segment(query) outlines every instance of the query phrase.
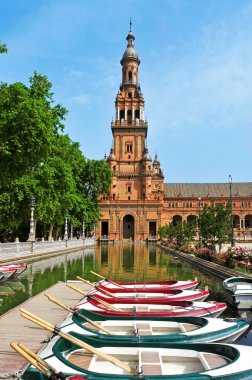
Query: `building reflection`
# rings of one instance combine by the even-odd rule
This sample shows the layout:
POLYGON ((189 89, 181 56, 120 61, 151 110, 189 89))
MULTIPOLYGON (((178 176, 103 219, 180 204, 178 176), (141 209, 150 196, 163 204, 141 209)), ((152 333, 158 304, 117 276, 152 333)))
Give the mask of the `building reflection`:
POLYGON ((167 280, 167 271, 166 266, 163 266, 165 257, 167 262, 167 255, 154 245, 140 244, 118 244, 112 245, 102 244, 97 247, 95 261, 100 274, 101 274, 105 277, 117 279, 123 281, 155 280, 163 278, 167 280))

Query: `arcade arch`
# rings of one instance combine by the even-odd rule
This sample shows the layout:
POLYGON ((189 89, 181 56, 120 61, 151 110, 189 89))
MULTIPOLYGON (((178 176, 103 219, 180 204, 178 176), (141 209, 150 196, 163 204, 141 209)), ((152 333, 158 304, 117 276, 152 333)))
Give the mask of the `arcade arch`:
POLYGON ((130 239, 134 240, 134 217, 132 215, 128 214, 123 217, 123 239, 130 239))
POLYGON ((245 219, 245 228, 252 228, 252 215, 246 215, 244 221, 245 219))
POLYGON ((182 223, 182 216, 178 215, 174 215, 172 219, 172 223, 175 225, 179 223, 182 223))

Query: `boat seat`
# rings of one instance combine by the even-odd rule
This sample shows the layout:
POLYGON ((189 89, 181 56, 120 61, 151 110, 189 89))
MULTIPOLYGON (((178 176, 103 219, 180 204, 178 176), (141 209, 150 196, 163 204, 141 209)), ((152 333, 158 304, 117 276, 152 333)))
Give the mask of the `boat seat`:
POLYGON ((136 311, 139 312, 145 312, 149 311, 149 310, 148 306, 136 306, 136 311))
POLYGON ((152 335, 152 330, 149 323, 136 323, 135 326, 137 331, 140 336, 145 335, 152 335))
POLYGON ((140 336, 147 335, 152 335, 152 330, 140 330, 139 328, 138 332, 140 336))
POLYGON ((150 328, 150 324, 148 323, 136 323, 135 325, 136 329, 143 330, 149 330, 150 328))
POLYGON ((143 351, 145 352, 141 352, 141 370, 143 375, 162 375, 162 366, 161 366, 159 353, 155 351, 147 351, 149 352, 143 351))
POLYGON ((141 366, 142 375, 146 376, 149 375, 162 375, 162 369, 161 365, 151 364, 145 364, 141 366))
POLYGON ((236 290, 250 290, 252 289, 252 285, 250 284, 238 284, 233 288, 236 290))
POLYGON ((229 360, 219 355, 210 353, 200 353, 200 355, 199 356, 205 368, 206 369, 208 370, 220 367, 227 364, 229 360))

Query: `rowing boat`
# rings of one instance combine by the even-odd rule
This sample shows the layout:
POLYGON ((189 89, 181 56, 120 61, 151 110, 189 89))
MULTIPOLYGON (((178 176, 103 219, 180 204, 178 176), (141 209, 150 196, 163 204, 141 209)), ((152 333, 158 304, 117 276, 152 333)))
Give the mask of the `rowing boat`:
MULTIPOLYGON (((226 344, 220 343, 204 344, 200 343, 194 344, 168 344, 161 348, 159 342, 148 347, 143 347, 137 343, 131 345, 115 342, 108 346, 98 340, 94 342, 91 337, 81 335, 74 333, 71 335, 78 340, 84 342, 88 345, 95 344, 95 354, 93 354, 75 344, 60 337, 55 336, 40 353, 39 356, 50 365, 62 372, 67 376, 83 376, 84 379, 93 380, 108 380, 114 379, 133 380, 133 379, 158 380, 167 379, 172 380, 220 380, 227 379, 231 380, 252 379, 252 364, 251 362, 252 348, 248 346, 226 344), (130 370, 124 369, 107 360, 102 355, 107 355, 116 359, 121 363, 126 363, 130 370)), ((29 366, 21 376, 21 380, 40 380, 45 379, 33 366, 29 366)))
POLYGON ((251 309, 252 307, 252 279, 241 277, 231 277, 224 280, 222 285, 226 293, 227 299, 230 303, 238 309, 251 309))
POLYGON ((63 331, 68 332, 73 331, 82 334, 89 334, 97 336, 99 339, 103 339, 108 342, 115 339, 124 342, 130 341, 147 343, 159 341, 159 345, 163 341, 165 344, 172 343, 217 342, 233 342, 248 329, 249 323, 242 319, 229 319, 193 317, 148 318, 135 317, 135 318, 128 317, 114 319, 112 315, 107 317, 82 309, 77 313, 69 314, 60 326, 63 331))
POLYGON ((204 290, 199 289, 191 290, 186 290, 176 289, 170 290, 166 293, 137 293, 131 292, 125 293, 121 292, 111 293, 112 297, 105 292, 101 291, 95 289, 90 292, 91 296, 93 294, 98 298, 109 303, 118 303, 133 304, 140 303, 145 304, 152 303, 154 304, 159 303, 165 304, 171 301, 183 301, 187 300, 196 301, 204 301, 208 297, 209 293, 208 289, 204 290))
POLYGON ((197 287, 199 283, 197 279, 193 280, 176 281, 176 280, 167 281, 149 282, 116 282, 110 279, 105 278, 102 276, 92 271, 90 272, 101 278, 101 280, 95 284, 98 288, 112 292, 145 292, 143 293, 150 292, 159 292, 164 293, 167 291, 174 289, 193 289, 197 287))
POLYGON ((172 301, 166 304, 148 304, 138 303, 134 305, 120 303, 118 304, 110 304, 113 308, 113 310, 109 309, 101 303, 102 301, 93 296, 88 295, 75 306, 75 310, 84 309, 90 310, 99 314, 107 316, 111 315, 116 316, 152 316, 168 317, 181 316, 205 316, 218 317, 226 309, 227 305, 223 303, 211 301, 207 302, 187 301, 172 301))

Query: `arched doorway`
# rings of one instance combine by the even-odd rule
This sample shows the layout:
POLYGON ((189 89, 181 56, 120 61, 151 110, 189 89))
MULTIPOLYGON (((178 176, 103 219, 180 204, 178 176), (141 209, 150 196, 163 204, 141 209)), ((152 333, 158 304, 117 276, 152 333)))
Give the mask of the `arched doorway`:
POLYGON ((178 215, 174 215, 172 219, 172 223, 175 225, 179 224, 177 223, 182 223, 182 216, 178 215))
POLYGON ((245 218, 245 228, 252 228, 252 215, 246 215, 245 218))
POLYGON ((195 225, 197 224, 197 220, 196 215, 188 215, 187 218, 187 222, 195 225))
POLYGON ((237 215, 233 215, 233 227, 235 228, 239 228, 240 226, 240 217, 237 215))
POLYGON ((123 238, 126 239, 134 239, 134 219, 132 215, 125 215, 123 219, 123 238))

